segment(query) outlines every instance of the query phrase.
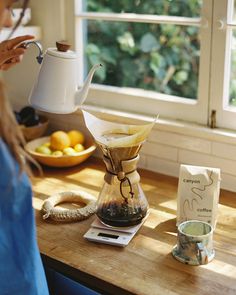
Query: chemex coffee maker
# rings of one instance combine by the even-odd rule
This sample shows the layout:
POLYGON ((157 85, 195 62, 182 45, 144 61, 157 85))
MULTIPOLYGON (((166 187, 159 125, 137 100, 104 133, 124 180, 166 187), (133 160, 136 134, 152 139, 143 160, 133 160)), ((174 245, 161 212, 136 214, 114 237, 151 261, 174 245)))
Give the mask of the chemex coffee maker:
POLYGON ((137 164, 139 160, 139 152, 142 145, 152 128, 154 123, 143 125, 126 125, 109 122, 99 119, 87 112, 83 111, 85 122, 88 128, 95 139, 103 154, 103 159, 106 166, 106 173, 104 177, 104 184, 98 198, 97 207, 97 216, 101 222, 108 226, 119 227, 124 227, 133 226, 139 224, 147 214, 148 207, 148 203, 140 184, 140 177, 137 171, 137 164))

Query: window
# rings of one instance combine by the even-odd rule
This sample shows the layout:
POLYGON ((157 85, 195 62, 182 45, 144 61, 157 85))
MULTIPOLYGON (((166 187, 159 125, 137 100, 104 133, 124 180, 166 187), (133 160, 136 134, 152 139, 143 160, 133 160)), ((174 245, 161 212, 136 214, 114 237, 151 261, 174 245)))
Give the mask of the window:
POLYGON ((163 117, 199 123, 205 125, 209 124, 212 111, 216 111, 216 122, 218 127, 236 128, 235 116, 236 104, 236 59, 235 30, 236 26, 233 0, 158 0, 136 1, 126 0, 115 1, 109 0, 75 0, 76 6, 76 36, 77 50, 80 55, 80 68, 85 72, 92 64, 100 62, 104 64, 104 68, 94 77, 92 89, 86 103, 105 108, 150 115, 154 115, 158 113, 163 117))

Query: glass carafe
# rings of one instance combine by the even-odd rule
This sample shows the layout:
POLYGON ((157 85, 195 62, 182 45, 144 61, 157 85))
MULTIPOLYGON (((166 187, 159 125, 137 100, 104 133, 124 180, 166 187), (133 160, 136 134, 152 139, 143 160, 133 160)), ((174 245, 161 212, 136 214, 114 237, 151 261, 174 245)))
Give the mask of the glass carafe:
POLYGON ((103 152, 104 156, 103 159, 106 166, 106 173, 104 177, 105 182, 99 196, 97 204, 97 215, 101 222, 110 226, 121 227, 132 226, 140 223, 146 215, 148 207, 148 203, 139 182, 140 182, 140 177, 136 169, 139 158, 138 152, 141 146, 141 145, 130 147, 108 148, 107 146, 98 143, 103 152))

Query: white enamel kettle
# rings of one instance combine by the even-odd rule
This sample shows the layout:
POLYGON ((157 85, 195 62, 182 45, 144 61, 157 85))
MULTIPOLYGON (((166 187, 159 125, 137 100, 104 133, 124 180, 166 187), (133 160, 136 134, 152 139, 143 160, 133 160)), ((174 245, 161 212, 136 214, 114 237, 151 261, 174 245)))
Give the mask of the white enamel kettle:
POLYGON ((95 71, 102 65, 98 64, 92 67, 86 79, 82 88, 78 89, 77 82, 78 84, 78 69, 77 56, 75 52, 69 50, 69 45, 61 42, 57 42, 57 48, 48 48, 44 56, 40 43, 33 41, 23 44, 26 49, 30 44, 34 44, 38 46, 40 53, 37 59, 41 65, 37 79, 30 93, 29 100, 30 105, 40 110, 52 113, 67 114, 76 111, 83 103, 86 99, 90 84, 95 71))

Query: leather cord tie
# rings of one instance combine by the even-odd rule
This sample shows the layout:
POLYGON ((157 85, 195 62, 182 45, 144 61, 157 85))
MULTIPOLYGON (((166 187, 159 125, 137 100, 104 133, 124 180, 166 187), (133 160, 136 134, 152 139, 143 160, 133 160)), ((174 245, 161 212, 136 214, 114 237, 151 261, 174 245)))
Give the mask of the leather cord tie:
POLYGON ((118 171, 117 177, 120 182, 120 193, 121 195, 124 199, 126 203, 128 203, 128 199, 123 193, 123 191, 122 186, 125 181, 129 181, 128 182, 130 189, 129 193, 131 196, 132 199, 134 197, 134 193, 132 189, 132 185, 130 180, 126 175, 124 171, 120 171, 119 173, 118 171))

